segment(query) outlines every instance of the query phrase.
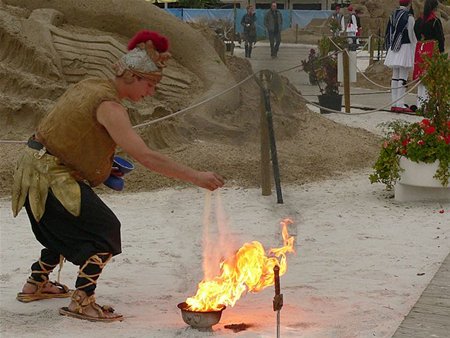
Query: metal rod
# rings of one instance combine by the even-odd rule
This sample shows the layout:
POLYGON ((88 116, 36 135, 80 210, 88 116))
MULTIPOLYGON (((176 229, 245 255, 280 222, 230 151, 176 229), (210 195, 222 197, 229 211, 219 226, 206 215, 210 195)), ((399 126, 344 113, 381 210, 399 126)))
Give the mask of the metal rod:
POLYGON ((346 48, 343 52, 343 70, 344 90, 344 95, 345 109, 346 113, 350 113, 351 112, 350 107, 351 103, 350 102, 350 84, 349 63, 349 56, 348 51, 346 48))
POLYGON ((264 90, 264 94, 266 105, 266 115, 268 123, 269 134, 271 154, 273 170, 276 189, 277 195, 277 203, 283 204, 283 200, 281 186, 280 174, 277 154, 276 143, 274 131, 272 114, 270 106, 270 93, 268 90, 264 90))
POLYGON ((279 273, 280 269, 278 265, 276 265, 273 270, 274 270, 274 278, 275 292, 275 296, 273 300, 273 310, 278 312, 277 313, 277 338, 280 338, 280 311, 283 305, 283 296, 280 292, 280 284, 279 273))
POLYGON ((268 130, 267 121, 265 113, 264 91, 261 87, 260 104, 260 128, 261 136, 260 134, 261 144, 261 181, 262 195, 267 196, 271 195, 272 191, 271 190, 270 165, 270 151, 268 130))

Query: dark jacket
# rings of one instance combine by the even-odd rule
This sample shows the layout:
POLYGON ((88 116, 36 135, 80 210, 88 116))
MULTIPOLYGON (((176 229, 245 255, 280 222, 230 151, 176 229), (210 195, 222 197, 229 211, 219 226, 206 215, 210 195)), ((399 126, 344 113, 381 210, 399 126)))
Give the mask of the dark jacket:
POLYGON ((267 30, 273 32, 277 32, 275 31, 281 32, 282 28, 282 17, 281 13, 278 9, 274 11, 273 12, 271 9, 266 12, 264 19, 264 24, 267 30), (277 21, 278 25, 277 26, 275 21, 277 21), (277 20, 274 19, 276 18, 277 20))
POLYGON ((434 17, 426 21, 421 16, 416 22, 414 27, 414 31, 418 41, 429 40, 436 40, 438 43, 439 50, 442 54, 444 51, 444 47, 445 39, 443 31, 442 24, 439 18, 434 17))
POLYGON ((254 12, 251 16, 248 13, 243 16, 241 20, 241 24, 243 27, 243 38, 245 41, 252 42, 256 42, 257 33, 256 32, 256 16, 254 12))

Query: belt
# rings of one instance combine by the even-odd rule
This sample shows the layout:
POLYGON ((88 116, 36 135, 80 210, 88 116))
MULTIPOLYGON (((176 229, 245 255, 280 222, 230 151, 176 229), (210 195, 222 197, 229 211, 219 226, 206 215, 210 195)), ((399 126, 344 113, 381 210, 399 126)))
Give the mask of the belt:
POLYGON ((41 156, 45 153, 51 155, 47 150, 43 144, 33 138, 29 138, 27 142, 27 146, 32 149, 39 150, 37 151, 42 151, 43 153, 41 156))

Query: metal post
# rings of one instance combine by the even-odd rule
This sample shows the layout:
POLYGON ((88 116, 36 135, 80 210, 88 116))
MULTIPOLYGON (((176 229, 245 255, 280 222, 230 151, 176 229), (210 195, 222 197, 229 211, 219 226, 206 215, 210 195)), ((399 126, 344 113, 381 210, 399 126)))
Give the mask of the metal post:
POLYGON ((379 26, 378 33, 378 46, 377 57, 377 61, 380 61, 380 57, 381 43, 381 31, 379 26))
MULTIPOLYGON (((261 180, 262 196, 268 196, 272 194, 271 189, 270 166, 270 157, 269 138, 267 121, 265 113, 266 113, 264 98, 264 91, 261 87, 260 104, 260 128, 261 150, 261 180)), ((262 77, 262 74, 259 75, 262 77)))
POLYGON ((283 204, 283 201, 281 187, 279 167, 276 147, 276 143, 273 125, 273 121, 271 108, 270 103, 270 92, 268 88, 268 80, 267 78, 271 71, 261 71, 261 80, 263 91, 263 95, 265 106, 265 112, 266 116, 269 135, 272 164, 272 165, 277 195, 277 203, 283 204))
POLYGON ((274 268, 274 275, 275 295, 273 301, 273 310, 278 312, 277 313, 277 338, 280 338, 280 312, 283 305, 283 296, 280 292, 280 285, 279 272, 280 268, 277 264, 274 268))
POLYGON ((343 69, 344 89, 344 93, 345 111, 350 114, 350 84, 349 63, 349 56, 348 51, 346 48, 343 52, 343 69))
POLYGON ((371 34, 369 37, 369 65, 372 65, 373 63, 373 56, 374 52, 373 43, 373 37, 371 34))

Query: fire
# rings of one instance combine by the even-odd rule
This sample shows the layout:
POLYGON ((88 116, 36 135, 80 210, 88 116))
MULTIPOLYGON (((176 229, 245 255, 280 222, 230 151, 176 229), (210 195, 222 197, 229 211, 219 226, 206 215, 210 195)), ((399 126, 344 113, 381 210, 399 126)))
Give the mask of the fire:
POLYGON ((282 235, 284 243, 284 247, 270 249, 267 256, 261 243, 257 241, 246 243, 233 255, 220 263, 220 276, 217 276, 210 280, 204 280, 199 283, 196 295, 187 299, 186 302, 189 306, 188 310, 205 312, 210 311, 217 311, 222 309, 223 305, 230 306, 234 306, 237 300, 241 297, 244 292, 258 292, 269 286, 274 285, 274 274, 273 269, 277 264, 280 268, 280 276, 284 274, 287 270, 286 252, 295 252, 293 247, 294 243, 294 237, 288 235, 287 225, 294 223, 289 219, 285 219, 281 221, 282 231, 282 235))

